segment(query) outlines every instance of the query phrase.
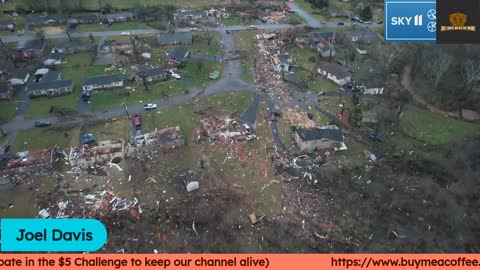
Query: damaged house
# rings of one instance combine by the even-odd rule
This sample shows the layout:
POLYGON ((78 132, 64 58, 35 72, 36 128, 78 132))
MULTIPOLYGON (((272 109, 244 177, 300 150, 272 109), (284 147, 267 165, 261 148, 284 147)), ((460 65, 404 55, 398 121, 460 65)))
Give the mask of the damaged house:
POLYGON ((104 164, 108 163, 113 159, 122 159, 124 156, 124 141, 120 139, 121 140, 112 140, 99 142, 97 146, 84 145, 73 147, 72 146, 69 155, 69 162, 72 167, 78 167, 83 168, 94 165, 99 164, 104 164))
POLYGON ((134 14, 130 12, 127 12, 123 13, 119 13, 111 14, 107 14, 105 17, 106 22, 110 24, 115 23, 131 21, 134 19, 134 14))
POLYGON ((107 89, 118 88, 123 87, 124 83, 124 81, 123 74, 118 73, 120 74, 102 75, 87 78, 83 81, 82 88, 84 93, 86 92, 90 92, 107 89))
POLYGON ((189 192, 200 189, 199 188, 200 176, 192 170, 188 170, 188 171, 181 175, 180 175, 185 186, 187 191, 188 192, 189 192))
POLYGON ((238 122, 234 119, 225 116, 223 117, 213 117, 201 120, 201 126, 196 129, 195 134, 196 140, 199 141, 210 139, 211 140, 218 140, 223 142, 229 139, 245 139, 245 134, 240 131, 240 126, 238 122))
POLYGON ((9 83, 13 86, 21 85, 25 85, 28 81, 30 77, 30 75, 28 71, 24 69, 12 71, 8 76, 8 79, 9 83))
POLYGON ((65 58, 63 53, 51 53, 49 56, 45 57, 44 61, 43 62, 45 66, 60 65, 64 63, 65 63, 65 58))
POLYGON ((297 128, 295 132, 295 140, 299 149, 301 153, 310 153, 319 150, 333 149, 340 150, 345 150, 344 138, 342 132, 338 127, 334 126, 325 126, 318 128, 297 128))
POLYGON ((326 78, 332 81, 341 86, 345 85, 351 81, 351 75, 346 68, 340 65, 331 63, 325 63, 327 64, 323 64, 318 67, 318 73, 322 74, 322 75, 326 76, 326 78))
POLYGON ((203 11, 190 11, 182 10, 180 11, 174 15, 174 19, 175 21, 180 20, 196 20, 204 18, 206 15, 207 14, 203 11))
POLYGON ((3 174, 17 173, 30 172, 34 170, 51 169, 53 164, 54 158, 54 148, 48 148, 50 149, 32 150, 15 153, 7 153, 3 155, 2 159, 0 159, 0 173, 3 174))
POLYGON ((166 58, 167 66, 170 68, 176 68, 181 66, 187 62, 189 58, 190 54, 188 49, 184 47, 175 47, 173 50, 168 53, 166 58))
POLYGON ((177 125, 177 127, 172 127, 163 129, 149 133, 141 135, 134 137, 138 147, 142 147, 155 146, 155 148, 164 151, 176 148, 181 146, 185 144, 185 140, 182 133, 181 134, 180 129, 177 125))

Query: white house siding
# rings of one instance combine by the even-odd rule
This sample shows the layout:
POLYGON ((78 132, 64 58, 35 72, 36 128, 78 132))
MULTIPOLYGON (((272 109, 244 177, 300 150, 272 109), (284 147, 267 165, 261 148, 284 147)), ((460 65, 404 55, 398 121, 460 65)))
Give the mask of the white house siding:
POLYGON ((330 80, 341 86, 345 85, 346 84, 351 81, 351 76, 346 77, 341 79, 339 79, 335 76, 334 75, 327 72, 323 70, 319 69, 319 73, 325 76, 330 80))

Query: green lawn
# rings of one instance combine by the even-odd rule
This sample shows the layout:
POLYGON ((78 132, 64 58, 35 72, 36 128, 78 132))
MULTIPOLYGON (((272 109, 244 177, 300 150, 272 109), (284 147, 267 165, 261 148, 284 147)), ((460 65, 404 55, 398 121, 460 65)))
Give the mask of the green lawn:
POLYGON ((105 24, 81 24, 77 26, 75 30, 78 32, 102 32, 106 30, 107 29, 107 25, 105 24))
POLYGON ((7 101, 2 100, 1 102, 0 100, 0 123, 9 121, 9 120, 13 118, 18 107, 19 103, 19 102, 15 100, 11 100, 7 101))
MULTIPOLYGON (((295 0, 295 2, 300 8, 306 12, 307 12, 318 21, 322 23, 330 22, 343 21, 348 21, 348 19, 343 18, 327 17, 320 14, 319 15, 320 10, 312 7, 312 5, 305 0, 295 0)), ((329 1, 330 6, 337 10, 341 10, 344 12, 350 12, 351 6, 347 3, 342 3, 342 2, 338 0, 334 1, 329 1)))
POLYGON ((208 54, 213 55, 217 55, 221 54, 221 49, 222 49, 220 44, 218 34, 214 32, 209 32, 211 39, 210 44, 208 44, 208 40, 206 38, 204 34, 200 34, 194 35, 194 39, 193 43, 185 46, 186 47, 188 48, 193 52, 208 54))
POLYGON ((191 59, 183 68, 178 70, 179 74, 194 86, 201 86, 206 85, 213 81, 213 80, 208 77, 210 73, 215 70, 222 72, 223 69, 221 64, 217 62, 213 61, 209 61, 196 59, 191 59))
MULTIPOLYGON (((143 86, 134 86, 135 91, 131 91, 127 99, 127 104, 147 103, 155 100, 159 100, 168 97, 178 95, 185 94, 187 90, 179 81, 173 80, 165 82, 161 82, 150 86, 149 91, 145 90, 143 86)), ((93 110, 122 106, 125 99, 125 91, 119 90, 107 90, 102 92, 93 94, 91 101, 91 106, 93 110)))
POLYGON ((88 52, 83 52, 75 54, 74 54, 67 57, 65 67, 69 67, 80 66, 84 67, 88 66, 91 62, 93 56, 92 53, 88 52))
POLYGON ((301 48, 295 47, 290 50, 290 52, 291 56, 294 62, 294 63, 298 64, 304 68, 308 70, 309 70, 314 67, 316 63, 314 62, 309 61, 309 58, 314 57, 315 57, 316 60, 319 56, 318 53, 317 53, 311 49, 307 48, 301 48))
POLYGON ((225 25, 225 26, 229 26, 240 25, 241 23, 240 18, 238 17, 231 16, 231 17, 226 19, 224 18, 218 20, 219 23, 225 25))
POLYGON ((403 111, 403 115, 400 121, 400 126, 404 132, 411 136, 430 144, 438 145, 439 144, 445 144, 461 137, 476 134, 480 134, 480 125, 456 120, 415 107, 409 104, 403 111))
POLYGON ((78 144, 79 137, 79 128, 74 129, 66 131, 53 131, 48 129, 36 128, 31 129, 18 132, 12 145, 12 151, 20 151, 32 149, 41 149, 55 146, 56 145, 65 148, 78 144))
POLYGON ((114 31, 132 30, 148 27, 143 24, 139 22, 134 21, 130 21, 130 22, 117 23, 113 23, 111 26, 111 30, 114 31))

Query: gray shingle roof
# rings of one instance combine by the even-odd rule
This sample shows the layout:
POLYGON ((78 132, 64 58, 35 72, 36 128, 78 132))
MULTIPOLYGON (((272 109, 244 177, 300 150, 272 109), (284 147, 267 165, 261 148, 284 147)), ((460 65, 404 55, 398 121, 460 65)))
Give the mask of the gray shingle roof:
POLYGON ((58 80, 54 81, 51 81, 35 83, 31 83, 28 87, 26 91, 35 91, 42 90, 57 89, 65 87, 70 87, 74 86, 72 80, 58 80))
POLYGON ((31 41, 27 41, 23 47, 23 50, 27 50, 32 49, 37 50, 41 50, 43 49, 45 45, 45 41, 39 40, 29 40, 31 41))
POLYGON ((176 47, 171 51, 170 51, 167 57, 167 59, 174 59, 178 60, 183 59, 188 52, 188 49, 184 47, 176 47))
POLYGON ((91 85, 106 85, 114 82, 118 82, 123 81, 123 74, 111 74, 109 75, 103 75, 91 77, 84 79, 82 86, 91 85))
POLYGON ((296 133, 298 133, 303 140, 304 141, 308 141, 319 140, 323 138, 328 139, 333 141, 342 142, 344 141, 342 132, 338 129, 332 129, 334 128, 328 129, 315 128, 307 129, 301 128, 297 128, 296 133))
POLYGON ((0 82, 0 93, 8 93, 10 88, 9 85, 9 83, 7 82, 0 82))
POLYGON ((347 78, 345 77, 351 76, 347 69, 342 66, 337 64, 327 63, 319 66, 319 70, 320 69, 327 72, 328 73, 333 75, 338 79, 347 78))
POLYGON ((12 72, 11 73, 8 77, 8 79, 25 79, 25 76, 26 78, 27 74, 29 74, 27 70, 22 69, 20 70, 16 70, 12 72))
POLYGON ((147 69, 140 72, 140 73, 145 75, 146 78, 150 77, 159 76, 165 74, 167 74, 166 73, 165 69, 161 68, 153 68, 151 69, 147 69))
POLYGON ((40 82, 44 82, 53 81, 59 80, 58 79, 61 74, 59 71, 54 71, 50 70, 50 71, 46 73, 46 74, 41 77, 40 82))
POLYGON ((164 33, 166 34, 161 34, 158 36, 157 37, 157 41, 160 42, 170 43, 171 42, 177 42, 192 41, 193 37, 194 36, 190 33, 164 33))

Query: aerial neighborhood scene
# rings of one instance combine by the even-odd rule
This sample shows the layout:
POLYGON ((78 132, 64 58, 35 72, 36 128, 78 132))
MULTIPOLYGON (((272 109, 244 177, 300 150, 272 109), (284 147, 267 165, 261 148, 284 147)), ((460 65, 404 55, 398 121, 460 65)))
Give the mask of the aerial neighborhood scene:
POLYGON ((64 0, 4 0, 0 4, 0 218, 98 218, 108 229, 108 241, 99 252, 106 253, 429 253, 480 253, 480 199, 480 46, 384 42, 384 0, 64 0))

